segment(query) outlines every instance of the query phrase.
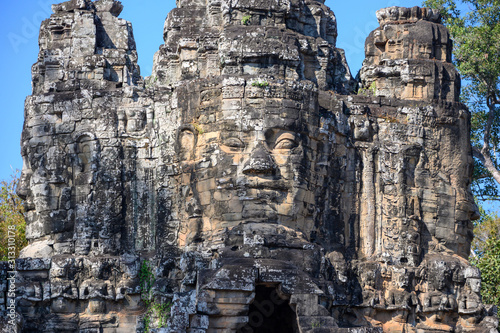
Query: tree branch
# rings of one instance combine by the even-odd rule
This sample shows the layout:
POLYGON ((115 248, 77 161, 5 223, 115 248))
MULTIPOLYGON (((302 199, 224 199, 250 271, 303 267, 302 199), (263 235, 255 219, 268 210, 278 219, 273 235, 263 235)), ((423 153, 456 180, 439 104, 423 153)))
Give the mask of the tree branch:
POLYGON ((479 160, 480 160, 480 162, 484 164, 485 162, 484 156, 479 148, 473 146, 472 149, 473 156, 479 160))
POLYGON ((492 175, 488 174, 481 174, 479 175, 475 175, 474 178, 480 180, 478 179, 483 179, 488 178, 492 175))
POLYGON ((484 148, 481 150, 476 147, 473 147, 473 156, 481 161, 489 172, 490 172, 497 183, 500 184, 500 171, 496 169, 496 168, 487 150, 485 154, 484 152, 484 148))

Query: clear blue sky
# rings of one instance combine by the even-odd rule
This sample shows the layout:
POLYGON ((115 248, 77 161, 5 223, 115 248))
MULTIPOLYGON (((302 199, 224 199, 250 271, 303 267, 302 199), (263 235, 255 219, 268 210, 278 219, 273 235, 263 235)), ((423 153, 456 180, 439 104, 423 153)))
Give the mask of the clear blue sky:
MULTIPOLYGON (((20 154, 20 138, 23 122, 24 99, 31 94, 31 65, 36 62, 38 51, 38 35, 41 22, 52 14, 50 5, 62 1, 52 0, 26 0, 12 1, 3 1, 0 16, 0 67, 3 78, 0 82, 0 99, 2 103, 0 118, 0 180, 8 179, 14 169, 22 169, 22 160, 20 154)), ((337 45, 345 50, 348 62, 354 76, 360 68, 364 57, 364 42, 369 33, 378 26, 375 13, 378 9, 391 6, 413 7, 421 4, 421 0, 369 0, 343 1, 327 0, 326 4, 336 13, 339 33, 337 45)), ((132 22, 139 55, 139 61, 142 76, 151 75, 153 56, 163 42, 162 38, 164 21, 168 13, 175 5, 175 0, 121 0, 125 7, 120 17, 132 22)))

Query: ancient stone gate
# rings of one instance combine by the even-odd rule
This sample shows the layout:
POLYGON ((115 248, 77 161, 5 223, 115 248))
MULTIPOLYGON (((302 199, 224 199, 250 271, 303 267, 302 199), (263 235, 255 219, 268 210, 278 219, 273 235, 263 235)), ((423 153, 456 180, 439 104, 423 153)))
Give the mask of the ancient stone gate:
POLYGON ((479 218, 470 190, 472 163, 469 110, 459 102, 460 78, 451 61, 452 44, 436 10, 392 7, 377 12, 380 25, 366 40, 366 58, 358 80, 352 77, 342 50, 336 48, 336 17, 320 0, 180 0, 166 19, 163 44, 155 56, 152 76, 144 79, 140 75, 131 24, 118 17, 123 7, 118 0, 74 0, 53 6, 54 14, 41 25, 39 58, 33 67, 33 94, 27 98, 22 143, 24 164, 19 195, 27 199, 27 233, 29 244, 17 262, 19 291, 16 300, 21 332, 295 332, 497 332, 496 308, 481 304, 479 271, 467 263, 472 237, 472 220, 479 218))

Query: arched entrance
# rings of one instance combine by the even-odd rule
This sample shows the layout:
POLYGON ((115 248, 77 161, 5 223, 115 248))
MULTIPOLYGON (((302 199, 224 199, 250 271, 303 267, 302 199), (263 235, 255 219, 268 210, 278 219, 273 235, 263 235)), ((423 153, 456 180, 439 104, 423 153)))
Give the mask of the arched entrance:
POLYGON ((299 333, 297 322, 296 313, 290 306, 288 300, 280 297, 275 286, 257 285, 255 300, 250 304, 248 317, 249 319, 248 323, 237 332, 242 333, 299 333))

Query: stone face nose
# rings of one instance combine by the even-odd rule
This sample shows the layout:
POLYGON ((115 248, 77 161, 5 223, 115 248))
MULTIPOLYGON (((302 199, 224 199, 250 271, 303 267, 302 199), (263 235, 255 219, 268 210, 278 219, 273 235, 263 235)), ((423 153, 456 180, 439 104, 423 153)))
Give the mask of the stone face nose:
POLYGON ((29 181, 31 176, 30 172, 27 172, 23 170, 20 177, 18 185, 16 189, 16 192, 17 196, 23 200, 27 200, 27 197, 29 193, 29 181))
POLYGON ((259 145, 252 151, 250 157, 245 163, 243 169, 243 174, 271 175, 273 175, 276 173, 277 167, 275 162, 270 154, 263 146, 259 145))

